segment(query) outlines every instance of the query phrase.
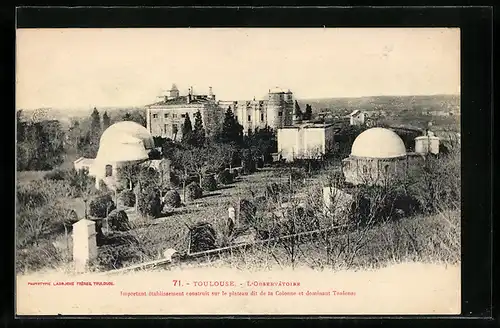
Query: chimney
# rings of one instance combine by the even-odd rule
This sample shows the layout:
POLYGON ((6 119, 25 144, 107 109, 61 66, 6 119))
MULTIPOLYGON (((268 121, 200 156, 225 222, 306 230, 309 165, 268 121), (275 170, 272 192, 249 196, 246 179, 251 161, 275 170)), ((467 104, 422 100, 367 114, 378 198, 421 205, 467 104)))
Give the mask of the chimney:
POLYGON ((187 99, 187 103, 189 104, 191 100, 191 95, 192 91, 191 88, 192 87, 188 88, 188 94, 186 98, 187 99))

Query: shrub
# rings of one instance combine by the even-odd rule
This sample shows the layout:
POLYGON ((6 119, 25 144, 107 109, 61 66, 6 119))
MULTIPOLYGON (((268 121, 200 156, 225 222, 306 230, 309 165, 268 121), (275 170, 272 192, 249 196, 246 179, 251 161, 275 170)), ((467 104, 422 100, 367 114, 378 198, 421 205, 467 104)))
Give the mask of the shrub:
POLYGON ((68 175, 66 171, 61 169, 55 169, 51 171, 50 171, 44 175, 44 179, 48 180, 52 180, 61 181, 66 179, 68 175))
POLYGON ((119 198, 123 205, 127 207, 131 207, 135 206, 136 199, 136 195, 135 194, 132 190, 126 189, 120 193, 119 198))
POLYGON ((233 182, 233 176, 230 172, 229 169, 226 169, 222 171, 217 175, 217 182, 223 185, 227 185, 233 182))
POLYGON ((102 192, 108 192, 109 190, 108 186, 107 185, 104 181, 105 180, 100 180, 99 183, 99 190, 102 192))
POLYGON ((253 158, 251 153, 248 149, 244 149, 241 156, 242 158, 242 168, 243 174, 250 174, 256 171, 256 164, 253 158))
POLYGON ((253 224, 255 220, 256 210, 256 206, 250 201, 245 199, 241 199, 243 200, 240 200, 239 213, 239 221, 244 225, 253 224))
POLYGON ((190 237, 191 241, 190 246, 190 253, 210 250, 215 248, 216 242, 216 234, 215 230, 209 223, 203 222, 197 222, 194 226, 190 228, 190 237))
POLYGON ((150 187, 145 189, 139 194, 138 203, 138 209, 140 213, 144 216, 152 218, 158 218, 161 214, 161 202, 160 193, 157 188, 150 187))
POLYGON ((115 204, 114 203, 110 194, 104 194, 96 197, 97 198, 92 199, 89 205, 89 211, 90 215, 96 217, 101 218, 105 218, 109 212, 110 212, 116 208, 115 204))
POLYGON ((126 231, 130 230, 129 220, 127 215, 125 211, 121 210, 117 210, 115 209, 107 216, 108 224, 109 228, 114 231, 126 231))
POLYGON ((58 268, 63 260, 62 256, 55 246, 51 242, 45 241, 37 245, 37 247, 33 247, 28 249, 18 250, 16 253, 16 272, 37 271, 41 269, 49 267, 54 268, 58 268))
POLYGON ((210 174, 212 175, 207 175, 202 178, 202 189, 206 191, 213 191, 217 189, 217 183, 215 179, 214 175, 210 174))
POLYGON ((164 206, 167 206, 172 208, 176 208, 180 207, 181 203, 181 199, 179 193, 175 190, 168 190, 164 197, 164 206))
POLYGON ((201 198, 203 194, 203 191, 199 185, 195 182, 191 182, 186 188, 186 195, 188 199, 193 200, 201 198))

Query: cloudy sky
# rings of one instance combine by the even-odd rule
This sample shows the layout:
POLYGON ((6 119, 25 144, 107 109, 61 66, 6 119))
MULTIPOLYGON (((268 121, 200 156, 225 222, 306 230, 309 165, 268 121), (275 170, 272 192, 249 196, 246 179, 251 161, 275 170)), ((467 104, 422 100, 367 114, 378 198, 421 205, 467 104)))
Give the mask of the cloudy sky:
POLYGON ((206 93, 210 85, 219 100, 263 98, 268 89, 276 86, 293 90, 295 98, 350 97, 380 95, 458 94, 460 90, 460 33, 458 29, 371 29, 361 28, 255 29, 21 29, 17 31, 16 89, 17 108, 60 107, 87 109, 92 106, 141 106, 155 101, 156 96, 175 82, 183 94, 192 85, 196 93, 206 93))

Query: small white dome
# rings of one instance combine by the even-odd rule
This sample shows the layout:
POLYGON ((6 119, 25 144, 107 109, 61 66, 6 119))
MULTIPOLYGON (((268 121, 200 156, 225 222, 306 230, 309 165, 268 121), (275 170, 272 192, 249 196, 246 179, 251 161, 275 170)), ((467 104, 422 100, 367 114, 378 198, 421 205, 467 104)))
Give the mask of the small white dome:
POLYGON ((403 140, 394 132, 388 129, 376 127, 377 128, 371 128, 361 133, 355 140, 352 146, 351 153, 352 156, 374 158, 392 158, 404 156, 406 155, 406 149, 403 140))

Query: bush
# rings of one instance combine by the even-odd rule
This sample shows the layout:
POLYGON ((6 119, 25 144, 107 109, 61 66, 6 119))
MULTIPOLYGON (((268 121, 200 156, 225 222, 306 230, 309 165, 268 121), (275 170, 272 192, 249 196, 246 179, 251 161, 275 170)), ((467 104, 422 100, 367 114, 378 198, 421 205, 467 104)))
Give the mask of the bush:
POLYGON ((132 190, 126 189, 120 193, 119 198, 123 205, 127 207, 131 207, 135 206, 136 198, 135 194, 132 190))
POLYGON ((164 199, 164 206, 167 206, 172 208, 176 208, 180 207, 181 203, 181 199, 179 193, 175 190, 170 190, 165 194, 164 199))
POLYGON ((216 242, 216 234, 215 230, 209 223, 203 222, 199 222, 190 228, 190 237, 191 241, 190 246, 190 253, 205 251, 210 250, 215 248, 216 242))
POLYGON ((214 175, 207 175, 202 178, 202 189, 206 191, 213 191, 217 189, 217 183, 215 179, 214 175))
POLYGON ((251 153, 248 149, 244 149, 241 156, 242 158, 242 168, 243 174, 250 174, 256 171, 256 164, 253 158, 251 153))
POLYGON ((89 211, 90 215, 96 217, 101 218, 105 218, 108 214, 110 212, 116 208, 115 204, 114 203, 110 194, 104 194, 96 197, 97 198, 92 199, 89 205, 89 211))
POLYGON ((217 182, 223 185, 227 185, 233 182, 233 176, 230 172, 229 169, 226 169, 222 171, 217 175, 217 182))
POLYGON ((109 228, 113 231, 126 231, 130 230, 129 220, 127 215, 125 211, 121 210, 117 210, 115 209, 107 216, 108 224, 109 228))
POLYGON ((201 198, 203 195, 203 191, 199 185, 195 182, 191 182, 186 188, 186 195, 189 200, 193 200, 201 198))
POLYGON ((145 189, 139 194, 138 205, 138 209, 140 213, 144 216, 152 218, 158 218, 161 214, 161 202, 160 193, 157 188, 150 187, 150 188, 145 189))
POLYGON ((62 255, 53 244, 47 241, 44 241, 36 246, 28 249, 18 250, 16 253, 16 272, 37 271, 41 269, 49 267, 52 268, 58 268, 64 260, 62 255))
POLYGON ((105 180, 100 180, 99 183, 99 190, 102 192, 106 192, 110 191, 107 185, 104 181, 105 180))
POLYGON ((256 211, 256 207, 253 203, 248 200, 244 199, 243 198, 240 202, 239 211, 239 221, 244 225, 253 224, 255 220, 256 211))
POLYGON ((61 169, 55 169, 49 172, 44 175, 44 179, 48 180, 52 180, 61 181, 66 179, 68 175, 66 171, 61 169))

